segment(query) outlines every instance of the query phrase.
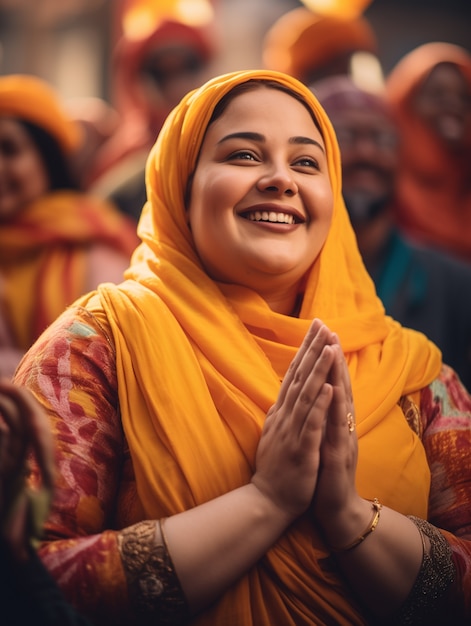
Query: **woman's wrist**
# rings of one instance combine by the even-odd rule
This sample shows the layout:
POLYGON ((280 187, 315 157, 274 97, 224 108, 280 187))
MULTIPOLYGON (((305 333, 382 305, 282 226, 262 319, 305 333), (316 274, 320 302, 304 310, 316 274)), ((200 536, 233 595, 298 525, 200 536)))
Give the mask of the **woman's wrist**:
POLYGON ((357 547, 368 538, 370 534, 376 530, 380 519, 382 505, 377 498, 373 498, 372 505, 373 513, 370 521, 361 533, 348 543, 340 545, 331 545, 330 547, 332 551, 338 554, 349 552, 357 547))
POLYGON ((274 497, 269 495, 262 487, 257 484, 256 480, 253 479, 246 487, 252 494, 251 496, 259 511, 259 515, 270 523, 278 526, 281 533, 302 514, 302 511, 294 512, 289 507, 285 506, 274 497))
POLYGON ((330 517, 324 518, 320 524, 322 534, 327 546, 335 552, 341 552, 345 548, 355 543, 358 539, 367 533, 374 521, 378 523, 375 519, 373 513, 372 501, 358 497, 339 511, 330 515, 330 517))

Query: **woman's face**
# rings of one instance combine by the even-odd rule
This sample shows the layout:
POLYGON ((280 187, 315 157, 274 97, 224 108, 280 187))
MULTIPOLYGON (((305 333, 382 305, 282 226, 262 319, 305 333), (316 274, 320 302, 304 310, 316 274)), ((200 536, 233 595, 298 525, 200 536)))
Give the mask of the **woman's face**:
POLYGON ((415 97, 414 106, 417 113, 435 132, 441 139, 452 146, 463 142, 468 133, 471 122, 471 90, 461 72, 455 65, 448 63, 443 63, 436 66, 428 76, 415 97))
POLYGON ((273 290, 295 289, 321 251, 330 227, 333 207, 333 198, 323 140, 307 109, 292 96, 272 88, 260 87, 236 96, 217 120, 209 126, 201 150, 192 185, 188 216, 197 251, 208 274, 215 280, 250 287, 265 296, 273 290))
POLYGON ((46 193, 49 187, 49 181, 47 172, 40 153, 24 126, 14 119, 6 118, 0 118, 0 221, 5 221, 12 218, 31 202, 46 193))

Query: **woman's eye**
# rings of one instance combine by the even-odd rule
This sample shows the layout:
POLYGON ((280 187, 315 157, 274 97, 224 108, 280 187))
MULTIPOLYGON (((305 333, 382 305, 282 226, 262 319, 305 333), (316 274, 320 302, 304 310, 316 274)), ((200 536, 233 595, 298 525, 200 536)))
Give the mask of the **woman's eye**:
POLYGON ((309 168, 313 168, 319 170, 319 165, 318 161, 312 158, 308 157, 305 157, 298 159, 295 163, 296 166, 306 167, 309 168))
POLYGON ((233 153, 229 156, 229 160, 245 160, 250 161, 257 160, 255 155, 251 152, 247 151, 239 151, 233 153))

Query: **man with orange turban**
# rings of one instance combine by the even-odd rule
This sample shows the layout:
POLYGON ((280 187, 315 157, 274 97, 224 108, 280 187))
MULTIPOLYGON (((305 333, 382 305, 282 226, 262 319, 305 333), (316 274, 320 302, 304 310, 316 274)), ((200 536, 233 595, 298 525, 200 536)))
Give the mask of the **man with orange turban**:
POLYGON ((113 63, 111 71, 113 104, 121 119, 117 130, 100 149, 88 177, 88 187, 100 195, 109 198, 124 212, 137 220, 146 197, 145 191, 144 172, 146 158, 168 113, 189 90, 198 86, 209 77, 209 68, 218 51, 214 10, 209 0, 198 0, 193 3, 193 10, 190 15, 181 8, 178 0, 157 3, 149 0, 131 0, 126 3, 120 16, 120 33, 113 52, 113 63))
POLYGON ((265 37, 262 54, 264 64, 266 68, 287 73, 308 85, 315 81, 333 74, 349 74, 352 55, 356 52, 363 52, 376 55, 378 51, 376 36, 371 26, 365 17, 345 18, 332 15, 321 15, 303 7, 299 7, 281 16, 270 29, 265 37))

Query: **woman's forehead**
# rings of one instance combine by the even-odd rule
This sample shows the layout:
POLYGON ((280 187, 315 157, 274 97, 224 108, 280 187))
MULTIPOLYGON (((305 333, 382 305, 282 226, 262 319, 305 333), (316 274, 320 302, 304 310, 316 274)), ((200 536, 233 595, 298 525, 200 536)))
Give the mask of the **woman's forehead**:
POLYGON ((314 112, 306 104, 287 92, 268 86, 261 85, 246 91, 234 94, 220 115, 208 125, 208 133, 212 127, 219 128, 230 125, 239 128, 247 125, 253 128, 264 128, 275 122, 277 130, 284 131, 288 133, 292 130, 296 133, 296 129, 306 129, 318 139, 322 138, 315 122, 314 112))

